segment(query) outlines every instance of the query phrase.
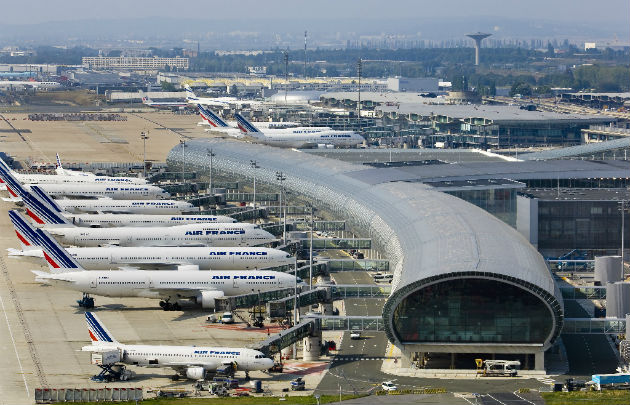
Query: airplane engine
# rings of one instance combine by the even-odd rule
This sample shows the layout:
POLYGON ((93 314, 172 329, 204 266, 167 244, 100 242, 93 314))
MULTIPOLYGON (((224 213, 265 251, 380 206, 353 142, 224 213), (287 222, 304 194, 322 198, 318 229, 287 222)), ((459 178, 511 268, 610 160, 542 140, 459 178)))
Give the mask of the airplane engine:
POLYGON ((197 303, 201 303, 202 308, 207 309, 215 309, 215 299, 220 298, 224 296, 224 291, 202 291, 197 297, 197 303))
POLYGON ((203 367, 188 367, 186 370, 186 376, 188 379, 195 380, 201 380, 205 378, 205 371, 203 367))

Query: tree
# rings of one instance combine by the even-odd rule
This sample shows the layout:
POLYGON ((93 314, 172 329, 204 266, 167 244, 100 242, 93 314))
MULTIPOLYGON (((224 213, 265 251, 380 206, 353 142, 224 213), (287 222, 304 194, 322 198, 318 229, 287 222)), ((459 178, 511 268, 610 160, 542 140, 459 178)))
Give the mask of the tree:
POLYGON ((160 84, 163 91, 172 92, 176 91, 176 90, 175 86, 171 83, 170 82, 162 81, 160 84))
POLYGON ((518 82, 513 85, 509 93, 511 97, 513 97, 518 94, 522 95, 523 96, 531 96, 532 94, 532 88, 530 84, 522 82, 518 82))

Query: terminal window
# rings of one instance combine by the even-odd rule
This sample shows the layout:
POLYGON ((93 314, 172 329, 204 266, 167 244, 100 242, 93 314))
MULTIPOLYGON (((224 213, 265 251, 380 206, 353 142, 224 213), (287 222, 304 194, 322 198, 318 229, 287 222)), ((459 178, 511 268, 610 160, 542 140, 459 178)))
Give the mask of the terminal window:
POLYGON ((550 311, 541 299, 521 288, 495 280, 463 278, 441 282, 425 287, 411 294, 401 302, 394 312, 394 329, 401 342, 409 343, 420 342, 483 343, 544 343, 551 333, 552 319, 550 311))

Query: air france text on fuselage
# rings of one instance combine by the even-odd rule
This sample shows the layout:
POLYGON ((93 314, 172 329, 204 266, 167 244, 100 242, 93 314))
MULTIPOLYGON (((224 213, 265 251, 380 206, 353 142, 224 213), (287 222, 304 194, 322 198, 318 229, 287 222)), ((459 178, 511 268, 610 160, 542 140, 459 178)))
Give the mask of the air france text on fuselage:
MULTIPOLYGON (((245 230, 220 230, 222 231, 214 230, 207 230, 206 232, 205 230, 205 235, 234 235, 245 234, 245 230)), ((185 235, 190 235, 199 236, 204 235, 204 231, 187 231, 186 230, 185 235)))

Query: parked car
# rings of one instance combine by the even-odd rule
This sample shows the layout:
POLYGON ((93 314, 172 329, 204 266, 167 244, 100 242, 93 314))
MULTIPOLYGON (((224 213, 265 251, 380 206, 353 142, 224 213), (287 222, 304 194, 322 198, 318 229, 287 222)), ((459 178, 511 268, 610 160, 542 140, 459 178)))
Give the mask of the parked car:
POLYGON ((234 318, 232 313, 230 312, 224 312, 221 318, 221 323, 226 324, 230 324, 234 323, 234 318))
POLYGON ((386 381, 382 383, 381 386, 384 391, 397 391, 398 389, 398 387, 391 381, 386 381))

